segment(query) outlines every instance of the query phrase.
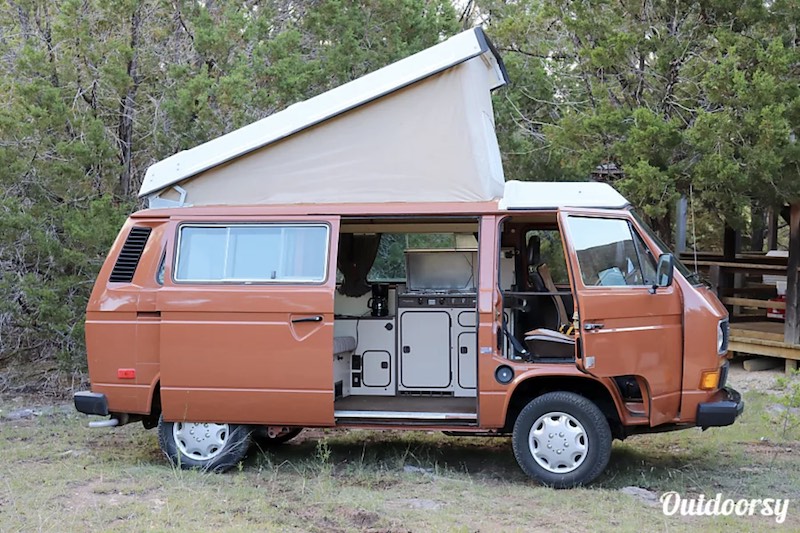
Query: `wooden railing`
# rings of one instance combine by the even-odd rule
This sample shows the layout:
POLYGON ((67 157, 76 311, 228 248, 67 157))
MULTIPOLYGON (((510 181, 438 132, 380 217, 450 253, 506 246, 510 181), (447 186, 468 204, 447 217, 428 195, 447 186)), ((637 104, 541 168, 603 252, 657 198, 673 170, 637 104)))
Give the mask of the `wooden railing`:
POLYGON ((775 309, 786 310, 786 303, 782 301, 768 301, 750 298, 732 297, 723 297, 719 299, 725 304, 733 306, 738 306, 760 308, 775 309))
POLYGON ((759 253, 738 254, 734 257, 708 253, 698 253, 695 261, 695 253, 681 253, 680 258, 691 269, 696 268, 706 276, 714 291, 729 310, 732 323, 767 321, 766 310, 770 309, 783 310, 785 314, 785 321, 782 325, 786 346, 800 346, 800 325, 796 324, 797 320, 797 312, 792 310, 787 296, 787 301, 771 301, 777 294, 775 286, 762 283, 762 275, 787 276, 787 280, 800 278, 800 269, 796 259, 793 263, 795 272, 790 272, 788 257, 769 257, 759 253), (735 286, 734 282, 738 274, 741 281, 740 286, 735 286))

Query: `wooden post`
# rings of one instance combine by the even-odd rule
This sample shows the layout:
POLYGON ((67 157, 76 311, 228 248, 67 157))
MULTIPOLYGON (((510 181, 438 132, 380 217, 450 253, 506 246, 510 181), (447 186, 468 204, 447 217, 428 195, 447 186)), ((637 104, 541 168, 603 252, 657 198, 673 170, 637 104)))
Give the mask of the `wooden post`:
POLYGON ((800 264, 800 202, 791 204, 790 215, 790 230, 788 260, 786 304, 784 342, 788 344, 800 344, 800 310, 798 294, 798 268, 800 264))
POLYGON ((762 252, 763 248, 765 232, 765 216, 764 209, 753 205, 751 208, 751 227, 750 250, 755 251, 762 252))
MULTIPOLYGON (((725 227, 723 241, 723 260, 727 262, 736 262, 736 255, 740 250, 740 233, 726 224, 725 227)), ((727 290, 735 287, 735 277, 734 273, 723 268, 720 273, 717 292, 721 295, 723 293, 727 295, 733 293, 727 290)), ((736 309, 730 305, 725 305, 731 317, 735 314, 736 309)))
POLYGON ((723 256, 726 261, 734 261, 739 250, 739 233, 731 227, 726 224, 724 229, 723 248, 723 256))
POLYGON ((687 239, 686 235, 687 225, 687 199, 683 194, 676 203, 675 234, 675 250, 677 254, 686 251, 686 243, 687 239))
POLYGON ((723 296, 720 290, 721 276, 721 267, 717 264, 712 264, 709 269, 709 281, 711 285, 711 289, 720 299, 723 296))
POLYGON ((776 208, 773 207, 768 210, 767 227, 767 244, 768 250, 777 250, 778 244, 778 220, 779 216, 776 208))

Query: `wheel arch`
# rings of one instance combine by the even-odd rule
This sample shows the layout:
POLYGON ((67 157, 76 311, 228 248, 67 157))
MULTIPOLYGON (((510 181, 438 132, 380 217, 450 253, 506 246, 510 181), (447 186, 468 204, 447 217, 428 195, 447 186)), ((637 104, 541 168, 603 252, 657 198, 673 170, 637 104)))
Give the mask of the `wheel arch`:
POLYGON ((156 427, 162 411, 160 391, 160 376, 157 376, 150 388, 149 401, 147 407, 148 414, 143 416, 142 421, 143 424, 146 429, 150 429, 156 427))
POLYGON ((510 432, 521 410, 533 399, 549 392, 562 391, 576 393, 590 400, 598 406, 608 421, 613 437, 620 439, 624 438, 624 429, 620 417, 618 403, 612 390, 604 383, 587 377, 556 375, 549 375, 545 376, 533 376, 520 381, 513 390, 506 407, 505 423, 503 431, 510 432))

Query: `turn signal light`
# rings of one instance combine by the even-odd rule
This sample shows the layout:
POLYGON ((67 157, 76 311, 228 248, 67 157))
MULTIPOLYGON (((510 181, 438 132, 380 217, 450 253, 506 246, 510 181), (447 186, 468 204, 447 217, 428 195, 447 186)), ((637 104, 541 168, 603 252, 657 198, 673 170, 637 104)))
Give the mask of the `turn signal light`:
POLYGON ((118 371, 118 379, 135 379, 136 375, 136 370, 131 368, 119 368, 118 371))
POLYGON ((714 390, 718 388, 720 372, 718 369, 714 371, 706 371, 702 372, 701 377, 700 389, 705 390, 714 390))

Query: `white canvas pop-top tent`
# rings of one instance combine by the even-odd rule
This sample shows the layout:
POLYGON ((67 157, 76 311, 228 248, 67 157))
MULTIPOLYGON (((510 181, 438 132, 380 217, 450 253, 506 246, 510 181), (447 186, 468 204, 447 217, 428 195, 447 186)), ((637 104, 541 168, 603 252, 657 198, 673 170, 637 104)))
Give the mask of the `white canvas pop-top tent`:
POLYGON ((506 84, 508 79, 501 59, 480 28, 475 28, 402 60, 256 122, 154 164, 148 169, 138 196, 149 199, 150 207, 177 205, 453 201, 479 201, 497 199, 503 196, 504 178, 494 127, 491 91, 506 84))

